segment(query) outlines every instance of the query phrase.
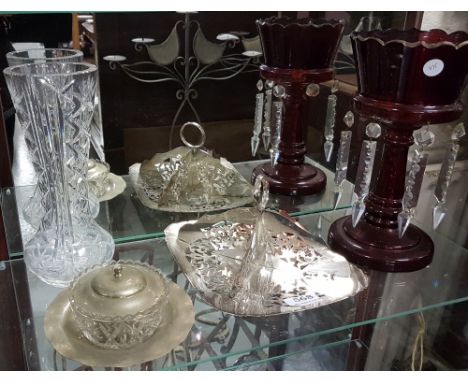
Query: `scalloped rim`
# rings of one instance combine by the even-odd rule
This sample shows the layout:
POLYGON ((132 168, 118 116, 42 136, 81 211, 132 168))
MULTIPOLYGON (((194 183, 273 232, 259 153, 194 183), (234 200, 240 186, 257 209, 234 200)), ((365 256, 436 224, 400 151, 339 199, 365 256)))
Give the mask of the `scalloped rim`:
POLYGON ((338 20, 334 19, 328 20, 323 19, 305 18, 297 19, 295 20, 291 19, 289 23, 283 24, 276 20, 282 20, 287 21, 290 19, 286 17, 279 17, 274 16, 264 19, 260 19, 256 20, 256 24, 262 26, 268 26, 272 27, 275 26, 279 26, 285 29, 290 27, 297 26, 302 28, 311 27, 311 26, 317 28, 328 27, 335 28, 340 24, 343 28, 345 23, 344 20, 338 20), (307 20, 307 23, 300 23, 300 21, 304 21, 307 20))
POLYGON ((433 49, 437 48, 441 46, 450 46, 456 49, 459 49, 467 45, 468 45, 468 34, 464 31, 456 31, 449 34, 445 31, 440 29, 420 30, 421 29, 414 28, 407 30, 400 30, 391 28, 384 30, 379 30, 375 31, 382 35, 387 33, 394 32, 415 32, 422 33, 441 32, 447 37, 457 34, 465 35, 466 40, 461 42, 457 44, 450 41, 442 41, 435 43, 429 43, 422 41, 409 42, 405 40, 399 39, 394 39, 385 41, 378 37, 374 36, 369 36, 367 35, 373 31, 357 32, 352 32, 349 37, 353 40, 358 40, 362 42, 365 42, 369 40, 377 41, 381 46, 385 46, 392 43, 397 43, 401 44, 406 47, 413 48, 420 46, 429 49, 433 49))
MULTIPOLYGON (((98 314, 80 309, 73 296, 73 290, 80 278, 85 275, 98 269, 117 264, 124 264, 142 266, 157 273, 164 281, 165 292, 167 291, 167 284, 172 281, 162 274, 161 271, 152 265, 140 261, 128 260, 121 260, 117 261, 113 260, 109 263, 105 264, 96 264, 86 269, 77 275, 74 280, 70 284, 68 290, 70 304, 73 312, 77 312, 86 318, 98 321, 113 322, 117 320, 125 321, 134 319, 138 316, 147 316, 154 313, 154 307, 160 300, 160 299, 156 300, 154 304, 147 309, 123 316, 115 315, 117 316, 107 316, 98 314)), ((161 296, 161 300, 168 296, 164 293, 161 296)))

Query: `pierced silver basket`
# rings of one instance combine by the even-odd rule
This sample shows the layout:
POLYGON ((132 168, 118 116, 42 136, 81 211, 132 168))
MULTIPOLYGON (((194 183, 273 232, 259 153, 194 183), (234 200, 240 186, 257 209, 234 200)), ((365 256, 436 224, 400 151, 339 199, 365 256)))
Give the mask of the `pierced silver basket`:
POLYGON ((154 209, 172 212, 185 212, 189 213, 217 211, 239 207, 253 202, 252 187, 233 166, 230 162, 223 158, 218 159, 213 157, 211 153, 202 148, 205 142, 205 132, 200 124, 193 122, 186 122, 180 130, 180 136, 186 147, 179 147, 164 153, 158 153, 149 160, 132 165, 129 170, 130 179, 139 198, 146 207, 154 209), (198 144, 189 143, 184 135, 184 131, 187 126, 194 126, 199 129, 202 139, 198 144))
POLYGON ((264 210, 268 199, 268 184, 260 175, 256 180, 254 196, 257 201, 257 208, 237 208, 218 215, 205 216, 200 219, 171 224, 165 231, 168 247, 193 287, 199 291, 201 297, 209 304, 225 312, 241 316, 266 316, 306 310, 333 303, 356 294, 367 286, 367 278, 361 270, 349 263, 346 259, 315 240, 311 234, 288 216, 283 214, 264 210))

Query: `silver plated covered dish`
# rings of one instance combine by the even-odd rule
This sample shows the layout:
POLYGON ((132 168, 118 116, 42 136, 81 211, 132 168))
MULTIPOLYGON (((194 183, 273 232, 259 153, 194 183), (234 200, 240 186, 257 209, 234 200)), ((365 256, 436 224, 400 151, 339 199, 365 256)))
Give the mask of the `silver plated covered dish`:
POLYGON ((156 269, 145 263, 125 261, 118 261, 109 265, 93 267, 73 281, 69 288, 70 305, 77 325, 88 340, 97 346, 108 349, 125 349, 130 348, 146 340, 154 334, 161 322, 162 316, 162 310, 167 306, 167 283, 164 277, 156 269))
POLYGON ((154 209, 173 212, 208 212, 239 207, 252 202, 252 188, 249 182, 243 178, 230 162, 223 158, 216 158, 208 151, 202 148, 205 141, 205 132, 200 124, 193 122, 188 122, 180 129, 180 136, 186 147, 179 147, 164 153, 158 153, 149 160, 132 165, 129 170, 129 175, 138 196, 142 203, 147 207, 154 209), (190 144, 184 136, 184 131, 187 126, 195 126, 203 136, 199 144, 190 144))
POLYGON ((254 196, 257 201, 257 208, 240 208, 231 210, 218 215, 205 216, 200 219, 171 224, 165 231, 168 247, 190 282, 208 304, 228 313, 243 316, 265 316, 299 311, 314 308, 332 303, 354 295, 367 286, 367 278, 361 270, 349 263, 346 259, 315 240, 312 235, 287 215, 264 210, 268 199, 268 184, 260 175, 256 180, 254 196))

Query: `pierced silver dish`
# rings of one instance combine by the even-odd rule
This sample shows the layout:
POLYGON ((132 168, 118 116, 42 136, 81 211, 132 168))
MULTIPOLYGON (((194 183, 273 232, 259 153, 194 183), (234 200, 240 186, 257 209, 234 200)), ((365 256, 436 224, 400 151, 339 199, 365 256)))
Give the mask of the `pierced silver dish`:
POLYGON ((218 215, 204 216, 200 219, 171 224, 165 231, 167 245, 189 281, 207 303, 225 312, 241 316, 266 316, 310 309, 329 304, 353 296, 366 287, 367 279, 364 273, 341 256, 315 240, 312 235, 287 215, 264 210, 268 199, 268 184, 260 175, 256 181, 254 195, 258 204, 257 208, 238 208, 218 215))
POLYGON ((165 153, 156 154, 149 160, 132 165, 129 169, 130 178, 139 199, 148 208, 172 212, 185 212, 189 213, 217 211, 239 207, 253 202, 252 187, 233 166, 230 162, 223 158, 218 159, 213 157, 211 153, 202 148, 205 141, 205 132, 200 124, 193 122, 188 122, 180 129, 180 136, 186 147, 179 147, 165 153), (187 126, 194 126, 200 131, 202 139, 198 144, 190 144, 184 135, 184 131, 187 126))

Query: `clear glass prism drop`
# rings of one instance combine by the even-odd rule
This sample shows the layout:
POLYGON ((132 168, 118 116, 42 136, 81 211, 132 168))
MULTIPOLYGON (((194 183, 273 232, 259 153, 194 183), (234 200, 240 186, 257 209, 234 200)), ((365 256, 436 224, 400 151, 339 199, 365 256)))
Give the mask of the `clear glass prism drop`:
POLYGON ((272 146, 269 151, 270 155, 271 166, 273 167, 277 164, 279 157, 279 146, 281 138, 282 122, 282 115, 283 105, 282 101, 274 101, 273 104, 274 114, 275 126, 275 130, 272 138, 271 145, 272 146))
POLYGON ((270 163, 273 168, 278 162, 279 156, 279 150, 274 148, 272 148, 269 150, 270 156, 270 163))
POLYGON ((351 212, 352 220, 352 224, 355 228, 362 217, 365 211, 365 204, 363 199, 358 199, 353 203, 352 208, 352 214, 351 212))
POLYGON ((466 133, 465 128, 463 123, 458 123, 453 130, 451 137, 452 140, 458 140, 464 136, 465 136, 466 133))
POLYGON ((412 157, 410 161, 409 168, 405 180, 405 189, 402 201, 403 209, 408 210, 416 208, 418 201, 426 167, 428 159, 428 153, 423 152, 419 149, 415 149, 413 153, 412 157))
POLYGON ((256 86, 258 90, 258 91, 262 91, 264 87, 263 81, 260 79, 259 79, 256 85, 256 86))
POLYGON ((343 118, 343 120, 345 124, 348 128, 350 128, 354 125, 355 117, 354 119, 354 114, 352 111, 348 111, 343 118))
POLYGON ((262 135, 262 139, 265 150, 269 150, 270 145, 271 141, 271 135, 269 130, 266 126, 262 135))
POLYGON ((336 115, 336 108, 337 96, 332 94, 328 96, 326 116, 324 132, 325 139, 328 140, 333 140, 334 136, 334 130, 336 115))
POLYGON ((410 224, 413 214, 411 210, 404 210, 399 213, 397 218, 398 222, 398 230, 399 238, 402 238, 403 236, 410 224))
POLYGON ((439 203, 434 207, 433 212, 433 228, 434 230, 438 228, 442 221, 445 217, 447 213, 447 207, 445 203, 439 203))
POLYGON ((270 145, 271 139, 271 120, 272 98, 272 92, 274 92, 270 89, 265 91, 264 119, 263 132, 262 138, 265 150, 268 151, 270 145))
POLYGON ((381 127, 378 123, 370 122, 366 127, 366 135, 371 138, 377 139, 381 134, 381 127))
POLYGON ((252 156, 255 156, 259 146, 260 141, 259 137, 254 135, 251 139, 251 150, 252 156))
POLYGON ((326 117, 324 131, 325 142, 324 143, 324 151, 326 160, 328 163, 331 159, 331 157, 333 150, 333 146, 334 130, 336 115, 336 108, 337 96, 333 94, 328 96, 327 105, 326 117))
POLYGON ((275 101, 273 104, 275 120, 275 132, 274 137, 278 144, 281 135, 282 125, 283 105, 284 104, 280 101, 275 101))
POLYGON ((319 94, 320 90, 320 88, 318 84, 312 83, 308 85, 306 89, 306 95, 310 97, 315 97, 319 94))
POLYGON ((255 156, 258 148, 259 138, 262 128, 262 116, 263 112, 264 94, 259 92, 256 96, 256 101, 254 121, 253 134, 251 141, 251 150, 252 156, 255 156))
POLYGON ((333 151, 334 145, 333 141, 328 141, 327 139, 324 144, 324 153, 326 161, 328 162, 332 159, 331 158, 333 151))
POLYGON ((340 143, 337 156, 336 169, 335 175, 334 182, 336 186, 340 186, 346 178, 348 166, 349 157, 352 132, 350 131, 342 131, 340 138, 340 143))
POLYGON ((364 199, 369 192, 370 183, 371 181, 376 148, 377 142, 373 141, 364 140, 362 146, 358 166, 355 183, 355 193, 359 199, 364 199))
POLYGON ((334 209, 336 209, 340 201, 342 196, 343 190, 341 186, 335 186, 335 188, 333 194, 333 203, 334 209))
POLYGON ((435 139, 435 137, 434 133, 429 130, 427 125, 413 132, 413 137, 415 141, 416 144, 423 147, 428 147, 432 145, 435 139))
POLYGON ((438 178, 434 193, 437 202, 441 203, 445 203, 447 196, 448 191, 451 181, 456 162, 456 160, 460 145, 455 141, 451 141, 444 158, 438 178))

